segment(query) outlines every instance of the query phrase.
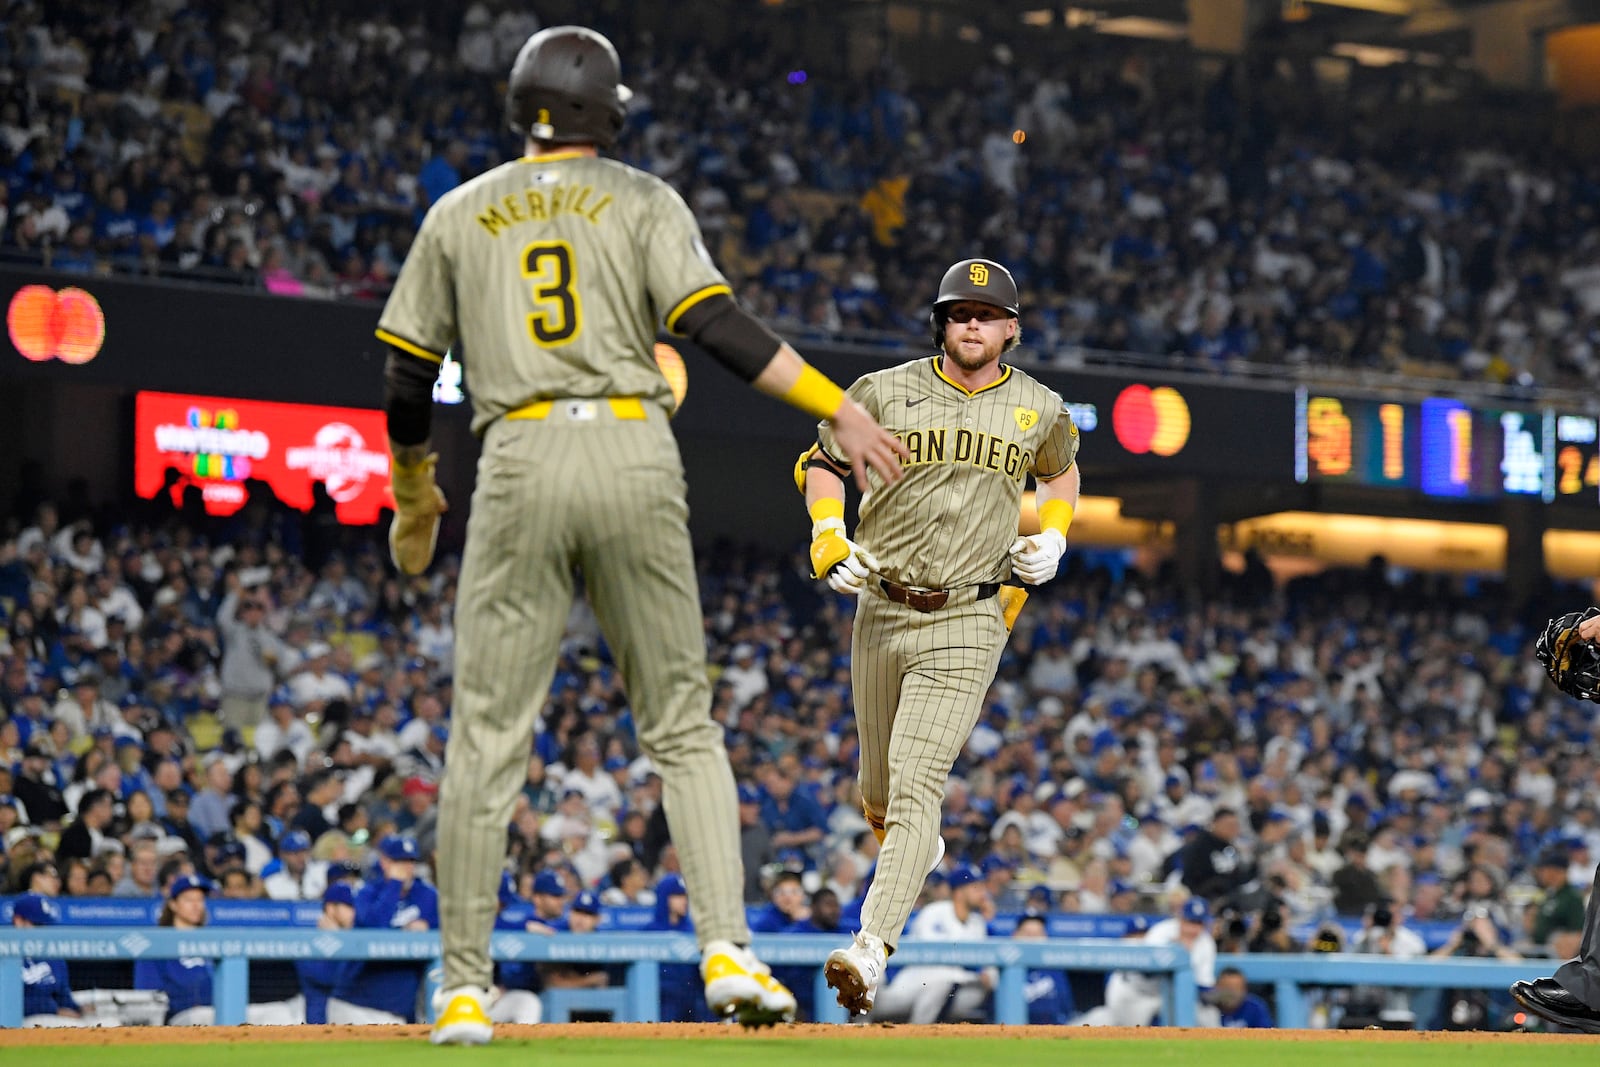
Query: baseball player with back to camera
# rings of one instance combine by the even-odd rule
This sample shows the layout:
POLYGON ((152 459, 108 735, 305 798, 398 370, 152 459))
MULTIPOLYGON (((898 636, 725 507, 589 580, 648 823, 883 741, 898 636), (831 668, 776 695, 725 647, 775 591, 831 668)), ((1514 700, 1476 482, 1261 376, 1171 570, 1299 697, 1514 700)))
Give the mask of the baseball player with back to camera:
POLYGON ((682 464, 668 420, 674 398, 653 357, 657 326, 682 334, 756 387, 832 424, 834 454, 892 485, 904 450, 862 407, 736 304, 683 199, 660 179, 598 155, 620 133, 627 97, 615 48, 594 31, 567 25, 543 30, 526 41, 509 76, 509 125, 526 139, 526 155, 466 182, 430 207, 387 302, 376 333, 392 347, 384 375, 396 513, 390 532, 391 555, 402 572, 420 574, 431 561, 443 500, 429 447, 432 384, 445 353, 461 342, 471 383, 474 431, 483 438, 456 613, 456 696, 439 817, 439 877, 445 979, 434 1043, 481 1044, 493 1034, 482 1000, 492 978, 489 948, 505 834, 537 719, 553 675, 577 567, 624 679, 642 747, 662 773, 669 821, 693 904, 707 1001, 718 1014, 760 1025, 793 1015, 795 999, 748 950, 734 781, 710 700, 682 464))
POLYGON ((871 1011, 884 970, 927 874, 944 855, 939 831, 945 780, 978 717, 1024 591, 1000 584, 1011 575, 1036 586, 1055 575, 1080 489, 1077 431, 1060 396, 999 358, 1020 340, 1018 288, 1006 268, 990 260, 970 259, 953 264, 942 278, 931 316, 937 354, 861 377, 848 392, 906 445, 905 477, 891 484, 873 475, 861 501, 854 540, 845 534, 844 480, 859 469, 844 453, 834 421, 820 423, 817 444, 802 454, 795 473, 813 522, 810 554, 814 573, 838 592, 859 597, 852 643, 852 688, 860 741, 860 785, 865 815, 882 847, 854 940, 829 956, 824 971, 842 1006, 859 1015, 871 1011), (1021 495, 1028 475, 1035 477, 1041 533, 1017 537, 1021 495))
MULTIPOLYGON (((1565 1028, 1600 1035, 1600 871, 1597 871, 1586 907, 1578 956, 1559 967, 1552 976, 1514 983, 1509 992, 1524 1009, 1565 1028)), ((1592 607, 1580 612, 1573 612, 1550 620, 1537 642, 1535 653, 1556 686, 1569 696, 1600 703, 1600 608, 1592 607)))

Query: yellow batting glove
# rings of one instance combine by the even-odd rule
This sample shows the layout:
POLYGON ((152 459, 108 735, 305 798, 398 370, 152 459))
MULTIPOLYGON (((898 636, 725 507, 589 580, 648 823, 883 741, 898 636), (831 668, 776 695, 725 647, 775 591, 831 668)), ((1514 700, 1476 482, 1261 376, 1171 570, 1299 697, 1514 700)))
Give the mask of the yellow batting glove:
POLYGON ((845 561, 850 555, 850 543, 843 535, 843 527, 841 522, 837 529, 828 529, 815 536, 810 547, 810 555, 813 578, 824 579, 835 566, 845 561))
POLYGON ((843 501, 825 497, 816 501, 810 509, 813 521, 810 555, 814 577, 824 579, 837 592, 848 595, 860 595, 871 574, 879 565, 867 550, 846 538, 843 517, 843 501))
POLYGON ((1028 591, 1018 586, 1007 584, 1001 584, 997 595, 1006 628, 1008 633, 1012 631, 1023 607, 1029 596, 1028 591))
POLYGON ((438 454, 431 454, 409 467, 394 460, 391 471, 391 485, 396 503, 396 513, 389 531, 389 542, 392 562, 405 575, 417 575, 426 571, 433 558, 442 515, 447 509, 447 501, 434 480, 438 454))

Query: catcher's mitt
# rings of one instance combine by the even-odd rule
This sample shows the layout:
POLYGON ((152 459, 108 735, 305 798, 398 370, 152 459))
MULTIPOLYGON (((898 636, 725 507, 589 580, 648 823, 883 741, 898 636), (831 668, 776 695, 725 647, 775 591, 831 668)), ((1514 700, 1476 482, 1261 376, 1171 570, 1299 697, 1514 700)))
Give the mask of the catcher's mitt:
POLYGON ((1573 612, 1550 620, 1536 644, 1535 654, 1557 687, 1569 695, 1582 699, 1600 702, 1600 648, 1578 636, 1578 627, 1582 621, 1600 614, 1600 608, 1591 607, 1581 612, 1573 612))

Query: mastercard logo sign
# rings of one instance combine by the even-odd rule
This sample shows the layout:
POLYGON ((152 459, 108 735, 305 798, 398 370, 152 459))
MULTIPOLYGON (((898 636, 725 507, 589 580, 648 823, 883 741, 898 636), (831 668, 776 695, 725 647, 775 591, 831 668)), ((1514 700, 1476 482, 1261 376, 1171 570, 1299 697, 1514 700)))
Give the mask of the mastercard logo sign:
POLYGON ((87 363, 99 354, 105 338, 105 323, 103 310, 94 296, 83 289, 70 286, 57 291, 46 285, 28 285, 17 291, 11 300, 7 315, 7 325, 11 342, 23 357, 33 362, 45 362, 55 358, 74 365, 87 363))
POLYGON ((1153 388, 1143 385, 1130 385, 1119 394, 1113 406, 1112 420, 1115 437, 1128 452, 1136 454, 1152 453, 1159 456, 1173 456, 1184 447, 1190 437, 1191 419, 1188 403, 1177 390, 1165 386, 1153 388))

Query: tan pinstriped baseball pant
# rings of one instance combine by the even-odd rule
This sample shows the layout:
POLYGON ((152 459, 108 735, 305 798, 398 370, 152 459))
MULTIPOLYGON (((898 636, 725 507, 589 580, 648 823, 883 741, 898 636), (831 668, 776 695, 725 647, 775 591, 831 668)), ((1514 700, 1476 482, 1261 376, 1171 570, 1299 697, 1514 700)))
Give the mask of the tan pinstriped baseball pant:
POLYGON ((573 569, 581 570, 591 603, 620 669, 641 745, 663 776, 664 802, 701 944, 717 939, 748 942, 735 788, 720 726, 713 722, 681 459, 665 413, 647 403, 645 420, 618 420, 601 400, 575 420, 559 400, 544 421, 496 421, 486 434, 470 516, 456 621, 455 701, 440 800, 438 874, 445 988, 491 985, 492 965, 488 951, 509 820, 526 771, 536 720, 547 697, 574 589, 573 569))
POLYGON ((1008 635, 995 597, 972 602, 973 591, 953 594, 954 605, 926 614, 888 600, 874 581, 859 599, 852 642, 852 684, 860 743, 860 789, 869 817, 884 819, 886 834, 862 912, 861 928, 895 946, 934 860, 941 823, 945 782, 952 766, 976 724, 1008 635))

